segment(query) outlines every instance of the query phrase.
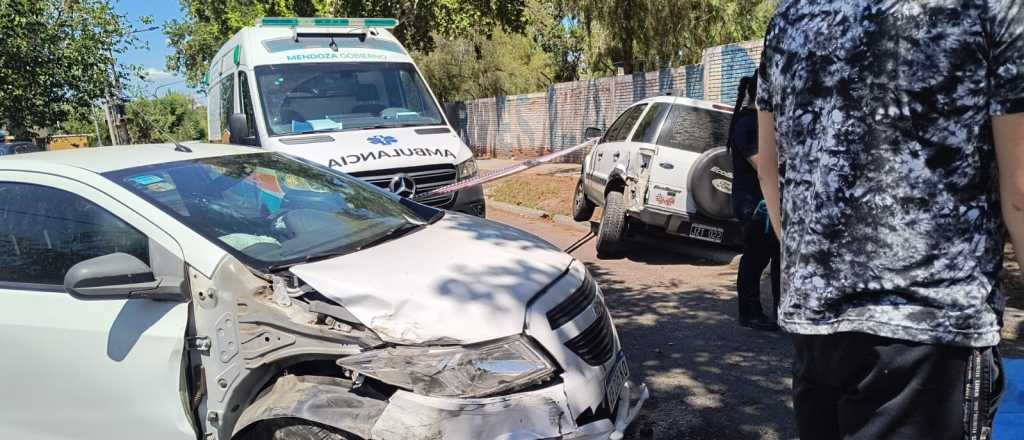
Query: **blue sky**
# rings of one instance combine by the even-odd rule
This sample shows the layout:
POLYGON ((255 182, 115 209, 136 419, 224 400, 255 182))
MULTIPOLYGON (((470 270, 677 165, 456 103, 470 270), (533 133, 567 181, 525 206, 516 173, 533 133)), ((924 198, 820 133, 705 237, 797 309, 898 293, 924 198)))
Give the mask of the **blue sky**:
MULTIPOLYGON (((126 64, 135 64, 143 67, 148 75, 148 81, 138 81, 134 84, 141 87, 149 94, 157 93, 162 96, 169 91, 176 91, 191 95, 198 94, 196 90, 188 88, 184 82, 184 78, 169 72, 166 65, 166 57, 174 51, 167 45, 167 39, 162 30, 142 32, 136 35, 149 46, 147 50, 132 50, 120 56, 119 61, 126 64)), ((125 16, 133 27, 140 29, 152 26, 162 26, 166 21, 185 17, 178 0, 116 0, 115 5, 117 12, 125 16), (151 25, 143 25, 140 19, 144 16, 151 16, 155 22, 151 25)))

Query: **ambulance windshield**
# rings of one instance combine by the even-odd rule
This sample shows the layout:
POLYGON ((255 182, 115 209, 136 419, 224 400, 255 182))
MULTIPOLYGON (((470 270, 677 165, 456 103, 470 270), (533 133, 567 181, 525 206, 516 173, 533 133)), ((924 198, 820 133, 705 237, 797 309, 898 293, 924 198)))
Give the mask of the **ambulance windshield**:
POLYGON ((415 126, 442 125, 444 121, 436 104, 423 81, 411 63, 372 62, 346 63, 303 63, 257 66, 255 70, 260 99, 270 135, 275 136, 319 132, 415 126))

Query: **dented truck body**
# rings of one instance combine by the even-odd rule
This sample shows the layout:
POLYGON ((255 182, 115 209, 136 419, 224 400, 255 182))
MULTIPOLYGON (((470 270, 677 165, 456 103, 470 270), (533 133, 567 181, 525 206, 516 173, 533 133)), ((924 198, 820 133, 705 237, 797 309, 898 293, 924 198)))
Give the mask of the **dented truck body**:
MULTIPOLYGON (((124 219, 138 231, 165 231, 168 237, 150 238, 150 264, 160 289, 126 294, 124 304, 168 304, 176 313, 134 317, 143 328, 123 358, 154 354, 141 348, 158 325, 164 335, 179 328, 179 349, 153 360, 163 370, 159 383, 169 392, 177 383, 178 397, 119 409, 124 420, 158 409, 181 408, 173 417, 148 415, 149 423, 121 424, 106 430, 45 435, 47 427, 22 420, 0 429, 0 433, 46 438, 140 438, 160 431, 160 438, 261 439, 283 426, 305 425, 328 429, 338 439, 618 439, 648 397, 646 387, 631 382, 621 345, 599 287, 581 262, 531 234, 464 214, 444 212, 403 199, 317 165, 254 149, 196 144, 185 150, 171 146, 133 146, 133 155, 98 150, 90 157, 68 154, 0 164, 0 178, 6 173, 60 175, 111 195, 97 203, 114 214, 129 206, 135 214, 124 219)), ((101 394, 78 396, 78 401, 111 407, 101 394)), ((104 387, 104 373, 84 371, 104 387)), ((291 430, 287 438, 307 438, 291 430)), ((124 375, 114 380, 136 383, 124 375)))

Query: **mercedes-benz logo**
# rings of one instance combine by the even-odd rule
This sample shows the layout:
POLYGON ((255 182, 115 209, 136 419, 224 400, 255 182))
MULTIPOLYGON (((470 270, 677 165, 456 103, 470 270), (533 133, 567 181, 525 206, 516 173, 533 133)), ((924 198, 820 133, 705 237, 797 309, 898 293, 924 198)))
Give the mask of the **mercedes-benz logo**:
POLYGON ((400 174, 392 178, 388 186, 390 191, 402 197, 406 197, 406 198, 414 196, 416 192, 416 184, 414 180, 405 174, 400 174))

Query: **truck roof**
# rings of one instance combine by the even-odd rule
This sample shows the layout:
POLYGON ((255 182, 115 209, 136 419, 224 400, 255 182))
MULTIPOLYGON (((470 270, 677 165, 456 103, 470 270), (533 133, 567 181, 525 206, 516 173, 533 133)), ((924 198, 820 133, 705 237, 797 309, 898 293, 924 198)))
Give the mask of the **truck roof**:
POLYGON ((223 72, 228 71, 235 66, 249 66, 303 62, 412 62, 412 58, 391 32, 383 28, 367 28, 348 26, 335 27, 331 26, 288 27, 284 26, 250 26, 242 29, 230 38, 221 48, 211 62, 208 77, 210 81, 220 78, 223 72), (358 37, 365 34, 365 38, 358 37))

